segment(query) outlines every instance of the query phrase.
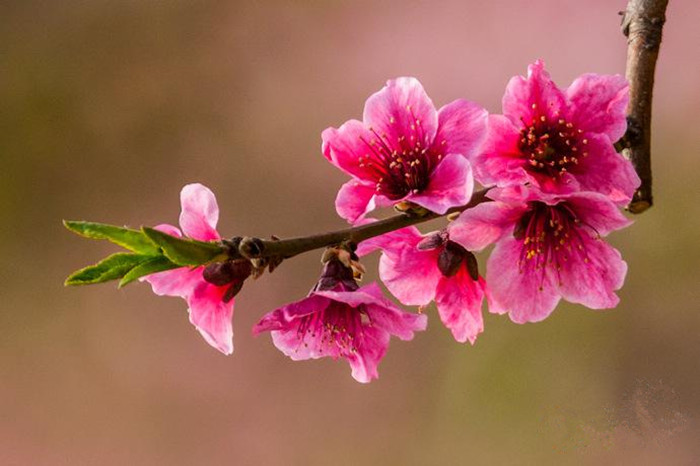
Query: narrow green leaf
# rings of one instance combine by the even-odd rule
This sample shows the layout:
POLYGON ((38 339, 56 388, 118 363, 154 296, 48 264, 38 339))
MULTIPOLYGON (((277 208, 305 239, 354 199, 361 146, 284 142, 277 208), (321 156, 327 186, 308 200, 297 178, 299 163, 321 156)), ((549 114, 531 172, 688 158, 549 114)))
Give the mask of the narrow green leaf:
POLYGON ((174 263, 181 266, 196 266, 205 264, 217 258, 224 259, 223 255, 224 251, 221 245, 211 242, 205 242, 189 239, 178 238, 148 227, 143 227, 142 230, 148 238, 162 249, 164 255, 174 263))
POLYGON ((155 256, 148 260, 139 264, 124 275, 119 284, 119 288, 123 287, 137 279, 147 275, 180 267, 179 265, 173 263, 164 256, 155 256))
POLYGON ((96 264, 82 269, 75 272, 68 277, 65 282, 65 286, 95 284, 117 279, 122 277, 135 267, 144 262, 151 260, 154 256, 128 253, 117 253, 108 257, 96 264))
POLYGON ((65 227, 75 233, 82 236, 93 239, 105 239, 134 252, 149 255, 155 255, 159 254, 158 247, 152 243, 142 231, 100 223, 80 221, 63 221, 65 227))

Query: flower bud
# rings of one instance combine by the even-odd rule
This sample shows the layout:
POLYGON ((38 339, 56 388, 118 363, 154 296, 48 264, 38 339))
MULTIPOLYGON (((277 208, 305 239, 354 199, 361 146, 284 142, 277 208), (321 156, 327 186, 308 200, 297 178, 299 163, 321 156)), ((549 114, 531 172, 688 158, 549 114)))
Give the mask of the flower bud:
POLYGON ((211 264, 204 269, 203 276, 204 280, 216 286, 222 286, 237 281, 243 281, 250 276, 252 270, 252 266, 250 262, 246 260, 237 260, 211 264))
POLYGON ((464 260, 464 254, 466 250, 458 244, 451 241, 448 241, 438 257, 438 268, 445 277, 450 277, 455 275, 458 271, 464 260))
POLYGON ((356 276, 365 270, 359 263, 350 259, 350 253, 344 250, 337 248, 327 248, 323 255, 324 267, 320 278, 312 291, 332 290, 340 284, 345 291, 352 291, 360 287, 356 280, 356 276))

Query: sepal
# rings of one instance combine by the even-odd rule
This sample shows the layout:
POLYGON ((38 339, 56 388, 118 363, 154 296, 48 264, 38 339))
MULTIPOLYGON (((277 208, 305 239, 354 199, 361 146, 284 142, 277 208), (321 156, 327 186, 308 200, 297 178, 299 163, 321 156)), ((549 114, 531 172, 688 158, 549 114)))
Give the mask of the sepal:
POLYGON ((174 269, 179 267, 178 265, 171 262, 167 257, 161 256, 153 256, 136 266, 123 276, 119 282, 118 287, 121 288, 138 279, 145 276, 160 272, 174 269))
POLYGON ((165 256, 172 262, 180 266, 197 266, 204 265, 217 260, 224 260, 227 258, 223 246, 214 242, 206 242, 190 239, 178 238, 168 234, 149 227, 143 227, 142 231, 153 243, 157 245, 165 256))

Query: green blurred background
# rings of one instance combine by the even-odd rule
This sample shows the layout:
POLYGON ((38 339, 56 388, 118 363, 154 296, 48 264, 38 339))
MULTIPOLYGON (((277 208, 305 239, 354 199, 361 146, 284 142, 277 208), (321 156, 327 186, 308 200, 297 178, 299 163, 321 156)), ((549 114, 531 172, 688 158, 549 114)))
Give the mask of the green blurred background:
POLYGON ((327 361, 292 363, 273 347, 268 336, 253 338, 249 330, 263 313, 304 295, 318 276, 318 255, 309 253, 243 289, 236 302, 236 353, 227 359, 206 345, 187 321, 183 300, 157 297, 138 283, 118 292, 112 285, 65 289, 61 282, 71 272, 116 250, 111 245, 83 240, 62 229, 61 219, 83 219, 135 226, 177 221, 179 189, 186 183, 200 181, 216 191, 222 213, 220 231, 226 235, 297 235, 341 227, 332 202, 345 177, 320 156, 320 131, 361 114, 363 101, 389 78, 405 74, 419 77, 438 106, 465 96, 498 113, 506 80, 540 56, 562 87, 582 72, 623 73, 626 49, 617 14, 625 0, 512 2, 502 1, 273 1, 29 0, 0 2, 0 332, 0 465, 248 464, 699 464, 698 419, 700 412, 700 176, 700 62, 699 1, 672 0, 657 74, 653 143, 656 206, 611 238, 630 265, 619 308, 604 313, 564 304, 544 323, 519 326, 500 316, 486 316, 486 330, 474 347, 455 343, 430 309, 430 329, 409 343, 395 341, 380 367, 380 379, 365 387, 353 381, 346 363, 327 361))

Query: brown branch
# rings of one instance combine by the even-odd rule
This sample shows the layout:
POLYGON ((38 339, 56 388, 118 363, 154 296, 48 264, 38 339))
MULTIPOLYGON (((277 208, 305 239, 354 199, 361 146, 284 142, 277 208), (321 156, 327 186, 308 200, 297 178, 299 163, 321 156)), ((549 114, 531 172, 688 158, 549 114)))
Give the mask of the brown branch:
POLYGON ((628 207, 629 212, 640 213, 648 209, 653 203, 650 147, 651 137, 651 116, 654 73, 662 37, 662 32, 668 0, 629 0, 626 10, 623 14, 622 27, 623 34, 628 38, 628 48, 626 68, 626 77, 630 84, 630 100, 627 117, 628 127, 622 140, 623 152, 632 162, 641 180, 641 184, 628 207))
POLYGON ((466 210, 489 200, 486 196, 488 189, 482 189, 474 193, 469 203, 463 206, 452 208, 443 215, 433 213, 419 214, 403 213, 380 221, 336 231, 303 237, 298 237, 281 240, 269 240, 247 237, 242 239, 237 249, 232 251, 231 258, 237 258, 241 256, 249 259, 272 258, 289 258, 305 252, 321 248, 338 245, 347 242, 358 243, 367 239, 406 227, 466 210))

